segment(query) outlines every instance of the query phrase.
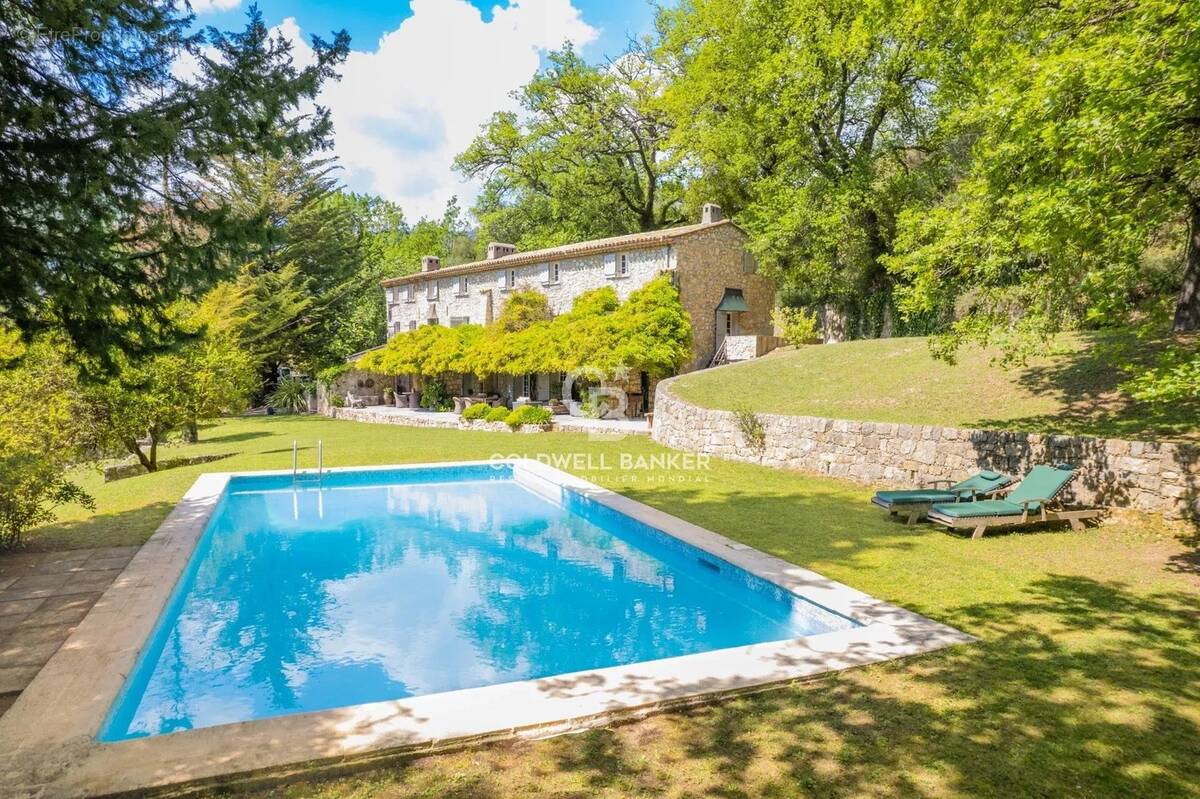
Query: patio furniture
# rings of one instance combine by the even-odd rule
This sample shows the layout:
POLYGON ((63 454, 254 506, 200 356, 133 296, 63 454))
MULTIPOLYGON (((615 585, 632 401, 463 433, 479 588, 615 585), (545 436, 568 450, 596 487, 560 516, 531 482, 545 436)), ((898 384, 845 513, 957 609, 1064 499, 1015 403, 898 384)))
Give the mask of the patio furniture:
POLYGON ((363 408, 366 404, 365 399, 349 392, 346 393, 345 404, 347 408, 363 408))
POLYGON ((463 412, 470 402, 469 398, 456 396, 457 397, 453 397, 453 404, 454 412, 460 414, 463 412))
POLYGON ((1073 530, 1080 531, 1084 528, 1083 520, 1099 517, 1103 511, 1097 508, 1070 510, 1064 508, 1055 499, 1077 473, 1073 466, 1064 464, 1056 466, 1036 465, 1005 498, 934 504, 927 513, 928 520, 952 529, 972 528, 972 538, 981 538, 989 528, 1003 526, 1018 526, 1053 521, 1067 521, 1073 530))
POLYGON ((981 496, 991 496, 1013 483, 1016 478, 994 471, 982 471, 956 484, 947 479, 929 480, 924 483, 926 487, 918 489, 878 491, 872 499, 872 503, 888 511, 890 515, 903 514, 910 526, 925 515, 934 504, 950 502, 972 501, 981 496))

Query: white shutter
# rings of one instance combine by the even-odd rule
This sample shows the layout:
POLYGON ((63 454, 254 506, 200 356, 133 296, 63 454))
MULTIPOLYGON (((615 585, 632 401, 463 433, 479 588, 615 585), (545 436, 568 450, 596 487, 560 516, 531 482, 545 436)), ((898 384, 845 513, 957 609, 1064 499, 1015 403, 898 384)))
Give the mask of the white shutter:
POLYGON ((549 262, 546 266, 545 283, 553 283, 553 264, 549 262))
POLYGON ((606 277, 613 277, 616 273, 616 258, 615 254, 606 254, 604 257, 604 273, 606 277))

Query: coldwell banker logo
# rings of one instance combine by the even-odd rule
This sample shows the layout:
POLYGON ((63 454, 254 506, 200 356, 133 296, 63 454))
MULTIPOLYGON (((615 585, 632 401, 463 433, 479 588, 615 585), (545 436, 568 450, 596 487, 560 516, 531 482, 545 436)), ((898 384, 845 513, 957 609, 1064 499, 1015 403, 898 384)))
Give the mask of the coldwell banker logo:
POLYGON ((629 432, 616 422, 627 420, 628 396, 623 387, 631 371, 622 365, 609 373, 596 368, 585 367, 567 373, 563 383, 562 394, 564 401, 578 404, 580 414, 585 418, 596 420, 596 424, 588 427, 587 432, 589 439, 606 441, 624 438, 629 432))

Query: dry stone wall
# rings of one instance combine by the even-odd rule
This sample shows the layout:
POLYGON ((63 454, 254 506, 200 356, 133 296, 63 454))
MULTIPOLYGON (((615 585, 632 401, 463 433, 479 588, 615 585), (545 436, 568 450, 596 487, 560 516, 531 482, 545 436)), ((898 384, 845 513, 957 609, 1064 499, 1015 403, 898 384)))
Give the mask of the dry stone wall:
POLYGON ((1036 463, 1072 463, 1082 470, 1065 495, 1068 501, 1081 504, 1134 508, 1176 518, 1200 519, 1200 445, 1179 443, 1162 443, 830 419, 757 413, 766 435, 758 449, 745 440, 734 413, 697 407, 678 398, 671 390, 672 380, 663 380, 657 388, 652 436, 656 441, 673 448, 770 466, 815 472, 874 485, 910 487, 930 479, 959 479, 980 468, 1021 475, 1036 463))

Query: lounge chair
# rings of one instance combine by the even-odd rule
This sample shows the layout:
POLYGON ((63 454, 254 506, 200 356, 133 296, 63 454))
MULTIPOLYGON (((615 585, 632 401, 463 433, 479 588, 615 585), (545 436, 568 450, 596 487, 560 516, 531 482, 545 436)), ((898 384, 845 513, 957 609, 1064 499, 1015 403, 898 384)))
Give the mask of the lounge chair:
POLYGON ((1103 511, 1097 508, 1074 510, 1066 510, 1055 500, 1077 472, 1072 465, 1036 465, 1004 499, 990 499, 967 502, 935 504, 927 514, 929 520, 952 529, 969 528, 973 529, 972 538, 981 538, 990 527, 1030 524, 1053 521, 1067 521, 1075 532, 1083 530, 1083 520, 1099 517, 1103 511))
POLYGON ((1013 483, 1014 477, 994 471, 982 471, 956 484, 947 479, 926 481, 922 489, 878 491, 871 501, 893 515, 902 514, 910 526, 925 515, 934 504, 952 502, 972 501, 979 497, 992 495, 1013 483))

